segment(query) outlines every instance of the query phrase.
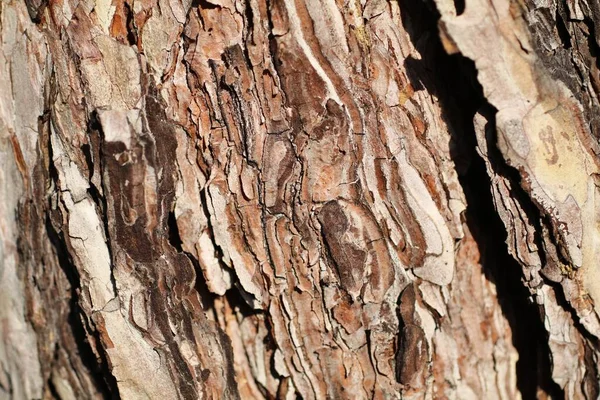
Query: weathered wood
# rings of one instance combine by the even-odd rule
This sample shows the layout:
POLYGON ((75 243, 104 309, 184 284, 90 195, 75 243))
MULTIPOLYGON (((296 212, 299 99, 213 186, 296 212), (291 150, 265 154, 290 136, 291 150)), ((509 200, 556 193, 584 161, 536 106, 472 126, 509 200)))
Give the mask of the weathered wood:
POLYGON ((600 6, 588 0, 471 0, 393 1, 277 0, 5 1, 0 6, 0 399, 158 398, 304 398, 308 399, 367 398, 598 398, 598 377, 600 217, 598 70, 600 6))

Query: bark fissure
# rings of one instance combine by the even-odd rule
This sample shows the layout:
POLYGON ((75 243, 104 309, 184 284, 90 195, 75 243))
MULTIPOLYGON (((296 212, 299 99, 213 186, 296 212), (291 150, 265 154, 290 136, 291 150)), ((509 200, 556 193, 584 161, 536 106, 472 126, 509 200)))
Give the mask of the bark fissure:
MULTIPOLYGON (((495 285, 503 312, 510 324, 515 347, 519 354, 517 365, 517 385, 524 399, 537 398, 539 387, 554 398, 563 398, 564 394, 551 378, 551 356, 546 344, 548 337, 542 323, 542 310, 534 305, 532 296, 522 285, 523 280, 519 264, 509 253, 505 243, 507 237, 506 229, 497 213, 492 194, 491 182, 484 163, 476 151, 477 141, 472 121, 477 113, 486 110, 492 115, 496 112, 486 101, 476 77, 476 71, 472 62, 460 55, 448 55, 439 40, 437 24, 439 17, 432 1, 411 6, 416 10, 406 13, 405 19, 414 21, 413 17, 417 15, 427 22, 413 23, 417 31, 408 29, 414 40, 422 39, 427 32, 434 49, 422 52, 427 55, 420 62, 410 61, 409 68, 417 70, 435 69, 440 64, 444 70, 433 74, 433 81, 429 84, 419 81, 412 83, 416 87, 422 82, 429 91, 438 95, 442 111, 451 133, 451 140, 454 144, 453 159, 457 167, 458 176, 466 197, 465 219, 481 252, 481 265, 486 277, 495 285)), ((500 168, 503 162, 501 157, 495 157, 495 140, 489 140, 488 150, 493 168, 500 168)), ((515 194, 514 198, 523 199, 523 195, 515 194)), ((419 44, 422 48, 428 45, 423 41, 419 44)), ((416 72, 415 76, 420 78, 424 74, 416 72)), ((410 10, 408 3, 403 9, 410 10)))
MULTIPOLYGON (((95 385, 104 399, 110 399, 119 398, 119 393, 117 383, 114 377, 110 372, 110 367, 103 352, 93 351, 100 347, 99 342, 99 337, 90 326, 86 327, 85 322, 84 312, 79 305, 79 293, 81 284, 74 265, 70 260, 70 256, 61 234, 57 233, 50 220, 46 221, 46 231, 48 234, 48 238, 56 252, 56 256, 59 264, 65 275, 69 281, 71 288, 69 304, 70 310, 67 321, 72 331, 78 351, 78 355, 89 372, 90 377, 95 381, 95 385), (93 340, 97 343, 91 347, 89 340, 93 340)), ((49 383, 52 383, 50 376, 49 383)))
POLYGON ((524 399, 538 398, 540 389, 553 398, 564 398, 564 393, 551 379, 551 354, 547 345, 548 335, 543 325, 543 309, 536 304, 530 290, 523 286, 524 280, 520 266, 509 252, 505 243, 507 237, 505 228, 497 214, 491 195, 491 184, 483 163, 474 153, 474 157, 469 171, 463 179, 468 205, 466 215, 467 222, 483 251, 482 258, 482 266, 489 280, 496 285, 499 300, 505 315, 510 323, 515 347, 519 353, 519 360, 517 364, 517 381, 520 392, 524 399), (476 222, 486 220, 485 228, 476 222))
MULTIPOLYGON (((512 5, 509 11, 515 19, 512 29, 516 32, 526 28, 531 36, 516 34, 520 50, 529 65, 523 72, 535 67, 530 77, 508 67, 516 87, 532 81, 538 94, 537 105, 530 107, 522 121, 513 118, 521 112, 504 101, 502 91, 489 79, 502 60, 490 69, 481 64, 479 53, 456 28, 457 17, 444 8, 444 1, 435 1, 442 14, 440 23, 445 50, 459 52, 474 60, 478 69, 478 79, 483 85, 488 101, 496 108, 494 117, 487 121, 485 116, 475 116, 478 149, 485 161, 488 174, 494 183, 492 188, 496 209, 512 238, 508 242, 510 252, 523 268, 524 283, 538 304, 547 331, 550 356, 550 376, 555 383, 549 389, 555 392, 560 388, 564 396, 594 398, 597 392, 597 373, 597 368, 582 357, 576 360, 572 357, 574 347, 583 353, 596 346, 589 333, 597 332, 597 314, 590 315, 589 296, 594 297, 594 289, 586 281, 588 272, 581 270, 581 253, 590 255, 597 248, 589 242, 597 233, 593 227, 586 231, 586 224, 593 225, 598 213, 592 210, 586 213, 584 204, 594 200, 594 193, 576 201, 572 196, 562 203, 557 202, 555 187, 561 190, 572 181, 594 182, 597 153, 596 143, 588 141, 597 129, 591 124, 580 129, 581 120, 598 108, 596 97, 589 80, 595 80, 593 72, 589 77, 572 70, 586 65, 594 70, 595 64, 588 55, 580 53, 584 48, 573 49, 565 44, 565 32, 557 25, 550 10, 556 10, 557 2, 550 2, 550 9, 532 7, 528 4, 512 5), (571 151, 591 161, 591 167, 564 179, 559 171, 550 172, 554 182, 545 179, 546 169, 534 161, 531 153, 537 139, 542 146, 541 154, 550 171, 557 164, 561 167, 571 151), (536 119, 535 108, 545 108, 550 120, 536 119), (574 204, 576 212, 570 216, 566 210, 574 204), (548 86, 548 76, 553 76, 555 87, 548 86), (563 100, 565 94, 580 101, 563 100), (515 207, 525 218, 514 215, 515 207), (554 136, 553 130, 560 130, 560 137, 554 136), (586 366, 576 371, 575 364, 586 366), (556 115, 565 112, 564 120, 556 115), (581 240, 576 248, 573 240, 581 240), (535 119, 538 126, 529 124, 535 119), (540 125, 543 131, 535 133, 540 125), (588 242, 581 242, 582 235, 588 242), (583 233, 577 229, 583 225, 583 233)), ((518 94, 512 101, 528 99, 532 92, 512 90, 518 94)), ((578 17, 568 26, 578 34, 578 17)), ((565 16, 564 4, 559 2, 557 15, 565 16)), ((572 17, 582 9, 575 11, 571 3, 568 7, 572 17)), ((487 12, 483 6, 481 14, 498 12, 498 7, 487 12)), ((584 34, 575 41, 586 43, 584 34)), ((506 42, 501 37, 497 45, 506 42)), ((469 25, 478 23, 464 20, 469 25)))

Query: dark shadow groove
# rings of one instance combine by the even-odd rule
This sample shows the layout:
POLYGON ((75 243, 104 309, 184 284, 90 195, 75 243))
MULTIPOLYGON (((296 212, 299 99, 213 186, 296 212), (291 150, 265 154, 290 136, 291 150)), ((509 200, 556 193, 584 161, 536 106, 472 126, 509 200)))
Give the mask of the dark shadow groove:
POLYGON ((513 337, 513 343, 519 354, 517 365, 517 383, 523 399, 536 399, 538 387, 557 399, 564 398, 564 394, 558 385, 551 379, 551 356, 548 344, 548 335, 542 323, 543 310, 531 301, 530 293, 523 283, 521 267, 508 252, 506 244, 506 229, 494 207, 490 187, 491 183, 483 162, 479 157, 475 157, 468 172, 459 179, 465 192, 467 203, 466 221, 477 243, 481 253, 481 262, 486 278, 495 284, 502 310, 509 322, 513 337))
POLYGON ((463 14, 464 13, 466 4, 465 5, 465 0, 454 0, 455 9, 456 11, 456 15, 459 16, 463 14))
MULTIPOLYGON (((104 136, 98 113, 95 111, 89 115, 88 128, 88 136, 91 140, 92 146, 88 146, 90 164, 88 162, 89 176, 88 181, 90 182, 88 193, 100 211, 101 220, 103 225, 106 236, 106 243, 111 262, 114 261, 112 245, 111 246, 109 223, 107 215, 108 205, 106 197, 102 194, 92 179, 94 172, 94 161, 98 166, 99 176, 100 180, 99 184, 102 189, 102 193, 106 192, 104 177, 104 161, 102 141, 104 136)), ((117 294, 118 290, 114 274, 111 267, 110 279, 114 293, 117 294)), ((83 151, 87 161, 88 156, 83 151)))
MULTIPOLYGON (((104 353, 100 351, 100 359, 97 358, 89 342, 89 336, 93 336, 95 340, 99 342, 98 333, 90 327, 82 316, 85 315, 79 303, 79 293, 81 289, 81 281, 66 244, 63 232, 57 227, 53 225, 51 207, 49 203, 46 211, 45 228, 48 239, 54 250, 59 266, 65 275, 71 288, 69 314, 67 318, 67 322, 70 328, 82 363, 88 370, 96 388, 104 399, 120 399, 116 378, 112 375, 107 358, 104 353)), ((48 165, 48 179, 58 187, 59 175, 54 163, 50 161, 48 165)), ((47 140, 48 160, 53 160, 53 149, 49 134, 47 140)), ((56 220, 63 220, 59 216, 56 220)), ((57 209, 54 213, 59 213, 57 209)))
POLYGON ((543 325, 541 311, 530 299, 530 294, 522 282, 522 271, 519 265, 509 253, 505 241, 508 234, 495 208, 491 192, 491 182, 482 159, 476 154, 476 140, 473 123, 473 117, 479 109, 487 109, 493 118, 495 111, 484 98, 482 89, 477 80, 477 72, 472 61, 460 55, 448 55, 444 50, 437 33, 437 23, 439 16, 434 4, 428 1, 399 0, 403 23, 422 59, 408 58, 405 62, 407 74, 415 90, 426 90, 438 98, 451 138, 450 151, 467 201, 466 222, 479 247, 483 271, 487 279, 495 284, 501 308, 510 325, 514 345, 520 355, 517 365, 517 385, 523 399, 536 399, 540 389, 557 399, 564 398, 564 393, 551 377, 551 356, 548 344, 548 336, 543 325))
POLYGON ((168 232, 168 240, 171 245, 179 254, 184 252, 182 247, 183 243, 181 238, 179 232, 175 215, 175 213, 172 209, 168 214, 167 222, 168 232))
POLYGON ((88 370, 97 390, 101 393, 104 399, 119 399, 119 392, 116 380, 110 371, 107 360, 101 352, 101 359, 97 359, 88 340, 88 332, 95 332, 88 326, 86 327, 82 318, 83 313, 78 302, 78 292, 81 287, 79 277, 74 266, 61 234, 56 231, 48 217, 46 223, 46 230, 50 241, 56 253, 57 259, 60 267, 64 272, 71 287, 70 310, 68 317, 68 323, 71 329, 78 351, 81 361, 88 370))

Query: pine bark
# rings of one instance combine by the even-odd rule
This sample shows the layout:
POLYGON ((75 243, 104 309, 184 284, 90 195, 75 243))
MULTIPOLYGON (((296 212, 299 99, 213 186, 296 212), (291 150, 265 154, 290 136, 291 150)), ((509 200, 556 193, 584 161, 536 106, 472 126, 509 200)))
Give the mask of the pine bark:
POLYGON ((600 279, 600 105, 600 6, 593 0, 2 0, 0 10, 0 399, 434 399, 599 398, 600 279))

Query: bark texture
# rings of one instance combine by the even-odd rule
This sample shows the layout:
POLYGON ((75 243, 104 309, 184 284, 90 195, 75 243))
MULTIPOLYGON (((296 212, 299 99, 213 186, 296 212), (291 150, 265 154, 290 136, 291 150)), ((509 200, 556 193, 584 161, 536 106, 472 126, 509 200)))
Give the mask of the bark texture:
POLYGON ((592 0, 4 0, 0 7, 0 399, 77 399, 100 398, 149 399, 435 399, 599 398, 600 211, 599 104, 600 4, 592 0))

